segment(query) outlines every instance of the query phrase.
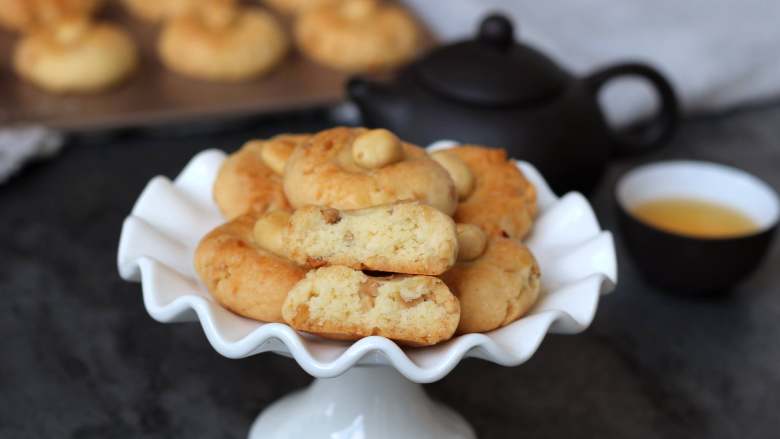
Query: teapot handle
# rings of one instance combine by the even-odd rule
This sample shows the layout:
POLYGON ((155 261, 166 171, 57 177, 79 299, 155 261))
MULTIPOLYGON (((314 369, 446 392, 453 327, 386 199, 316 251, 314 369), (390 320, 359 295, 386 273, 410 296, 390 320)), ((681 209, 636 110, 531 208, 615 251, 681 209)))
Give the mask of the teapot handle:
POLYGON ((669 140, 676 131, 679 119, 679 104, 673 88, 663 75, 656 70, 647 65, 639 63, 626 63, 610 66, 592 73, 585 78, 595 97, 607 82, 618 77, 640 77, 648 80, 660 97, 660 106, 658 112, 648 119, 642 122, 621 130, 610 129, 610 133, 616 147, 614 151, 615 155, 621 156, 639 153, 662 146, 669 140))

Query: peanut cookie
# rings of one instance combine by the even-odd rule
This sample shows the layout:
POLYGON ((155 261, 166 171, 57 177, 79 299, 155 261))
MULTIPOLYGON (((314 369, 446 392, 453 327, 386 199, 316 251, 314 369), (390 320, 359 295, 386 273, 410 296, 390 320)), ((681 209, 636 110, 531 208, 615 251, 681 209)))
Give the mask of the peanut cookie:
POLYGON ((197 273, 215 299, 228 310, 245 317, 266 322, 282 322, 282 305, 289 291, 305 274, 305 270, 259 246, 253 239, 253 228, 257 217, 251 213, 239 217, 213 230, 203 238, 196 249, 194 263, 197 273))
POLYGON ((296 22, 294 34, 299 47, 303 53, 318 62, 336 69, 351 72, 361 72, 381 70, 397 66, 411 60, 419 46, 420 32, 415 22, 406 11, 397 6, 384 4, 376 0, 346 0, 335 5, 328 4, 301 14, 296 22))
POLYGON ((455 225, 451 218, 432 207, 415 202, 404 202, 390 205, 348 211, 312 206, 299 209, 292 214, 284 239, 291 259, 299 264, 315 267, 325 265, 345 265, 353 268, 397 273, 439 275, 454 265, 458 249, 455 225))
POLYGON ((138 62, 137 50, 131 38, 120 28, 111 24, 90 22, 84 16, 71 19, 63 19, 32 31, 18 42, 15 48, 13 60, 16 72, 22 77, 35 85, 48 91, 59 93, 73 92, 72 93, 100 91, 122 82, 133 72, 138 62))
POLYGON ((230 219, 250 211, 258 213, 264 213, 271 210, 291 209, 284 194, 281 175, 288 157, 297 146, 305 142, 311 136, 302 134, 298 135, 282 134, 267 140, 253 140, 248 142, 239 150, 228 157, 223 164, 215 181, 213 191, 214 200, 225 217, 230 219))
POLYGON ((229 1, 225 2, 211 0, 201 5, 192 13, 179 16, 166 23, 158 43, 158 51, 163 62, 169 69, 183 75, 206 80, 230 82, 243 81, 258 77, 268 72, 280 62, 286 53, 289 45, 286 35, 277 21, 272 15, 258 8, 238 6, 229 1))
POLYGON ((337 5, 339 3, 344 0, 263 0, 263 3, 267 6, 281 13, 289 15, 297 15, 326 5, 331 6, 337 5))
MULTIPOLYGON (((459 158, 468 168, 473 176, 472 189, 463 197, 454 214, 454 218, 457 222, 475 224, 483 228, 489 236, 498 235, 519 239, 525 237, 530 230, 537 211, 535 189, 513 162, 507 159, 504 149, 496 149, 477 146, 462 146, 435 153, 459 158)), ((454 173, 453 178, 459 179, 454 173)))
POLYGON ((416 200, 432 206, 449 215, 454 212, 457 204, 457 194, 452 180, 446 170, 433 160, 420 148, 401 141, 388 130, 368 130, 364 128, 353 128, 339 127, 323 131, 315 135, 303 147, 296 149, 290 158, 285 169, 284 180, 285 193, 292 206, 299 207, 314 205, 343 209, 357 209, 387 204, 407 200, 416 200))
POLYGON ((454 267, 440 276, 458 298, 461 306, 461 316, 457 333, 486 332, 506 325, 516 320, 528 312, 538 298, 540 286, 540 271, 535 259, 528 249, 518 241, 494 235, 488 242, 483 254, 470 262, 464 261, 456 263, 454 267))
POLYGON ((122 0, 126 8, 135 16, 143 20, 154 22, 158 22, 169 19, 189 13, 194 9, 201 0, 122 0))
POLYGON ((329 338, 351 340, 373 335, 383 336, 407 345, 419 346, 432 345, 450 338, 457 327, 460 313, 458 301, 440 279, 428 276, 393 275, 385 277, 373 277, 345 266, 330 266, 311 271, 289 293, 283 307, 283 319, 296 329, 317 334, 329 338))
POLYGON ((95 13, 104 2, 100 0, 0 0, 0 27, 13 31, 25 32, 33 30, 37 27, 44 26, 65 17, 71 18, 80 17, 88 18, 95 13))

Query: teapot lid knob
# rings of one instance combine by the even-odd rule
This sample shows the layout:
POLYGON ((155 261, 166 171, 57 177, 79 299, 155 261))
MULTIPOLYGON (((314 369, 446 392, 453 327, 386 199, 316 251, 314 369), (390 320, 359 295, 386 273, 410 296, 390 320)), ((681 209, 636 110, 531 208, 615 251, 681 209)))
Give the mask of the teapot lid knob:
POLYGON ((479 27, 478 36, 479 41, 484 42, 503 50, 514 44, 514 31, 512 22, 505 16, 501 14, 492 14, 483 19, 479 27))

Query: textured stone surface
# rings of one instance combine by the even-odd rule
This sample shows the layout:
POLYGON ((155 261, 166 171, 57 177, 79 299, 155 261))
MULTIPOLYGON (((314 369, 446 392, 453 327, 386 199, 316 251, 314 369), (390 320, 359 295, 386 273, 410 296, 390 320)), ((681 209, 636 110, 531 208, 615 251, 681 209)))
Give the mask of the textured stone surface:
MULTIPOLYGON (((57 159, 31 166, 0 188, 0 429, 0 437, 27 438, 184 437, 243 438, 254 416, 273 400, 311 380, 291 360, 268 354, 237 361, 224 359, 211 349, 197 324, 162 325, 152 320, 143 309, 139 285, 123 282, 116 273, 115 256, 121 222, 147 180, 155 174, 174 176, 194 153, 207 147, 236 148, 248 137, 325 128, 325 118, 269 120, 217 134, 179 132, 178 137, 164 138, 141 134, 74 142, 57 159)), ((522 367, 506 368, 477 360, 467 360, 445 379, 426 388, 467 417, 482 438, 526 437, 677 438, 762 438, 775 436, 780 429, 780 247, 776 241, 764 266, 731 296, 709 301, 684 300, 652 289, 641 282, 616 235, 621 261, 619 290, 604 299, 592 328, 580 336, 548 336, 538 353, 522 367)), ((611 188, 616 177, 636 163, 665 158, 694 158, 720 161, 747 169, 780 189, 780 107, 688 121, 673 146, 649 156, 614 163, 593 200, 605 228, 615 227, 611 188)))

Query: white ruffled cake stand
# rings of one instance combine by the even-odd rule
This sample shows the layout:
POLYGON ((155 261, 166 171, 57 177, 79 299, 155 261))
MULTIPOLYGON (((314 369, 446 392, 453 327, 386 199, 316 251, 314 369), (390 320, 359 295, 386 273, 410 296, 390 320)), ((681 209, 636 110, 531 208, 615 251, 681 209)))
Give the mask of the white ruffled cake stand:
MULTIPOLYGON (((201 237, 223 221, 212 199, 211 188, 225 153, 211 149, 195 156, 174 181, 159 176, 150 180, 123 225, 118 252, 118 271, 125 280, 142 283, 144 305, 151 316, 161 322, 199 321, 212 347, 223 356, 237 359, 269 351, 292 358, 316 380, 306 389, 284 397, 260 413, 249 433, 250 439, 293 438, 474 438, 474 432, 461 416, 428 398, 419 383, 433 382, 446 376, 464 357, 475 357, 507 366, 517 366, 531 358, 547 332, 572 334, 586 330, 594 317, 600 295, 613 290, 617 279, 616 255, 611 234, 601 229, 588 201, 577 192, 557 198, 537 170, 525 162, 516 163, 537 189, 540 213, 526 242, 536 256, 542 272, 540 299, 528 315, 511 324, 488 333, 461 335, 434 347, 402 348, 387 338, 372 336, 353 342, 333 341, 298 333, 286 324, 259 322, 240 317, 222 308, 210 295, 193 270, 193 253, 201 237)), ((442 141, 428 147, 435 150, 450 147, 454 142, 442 141)))

